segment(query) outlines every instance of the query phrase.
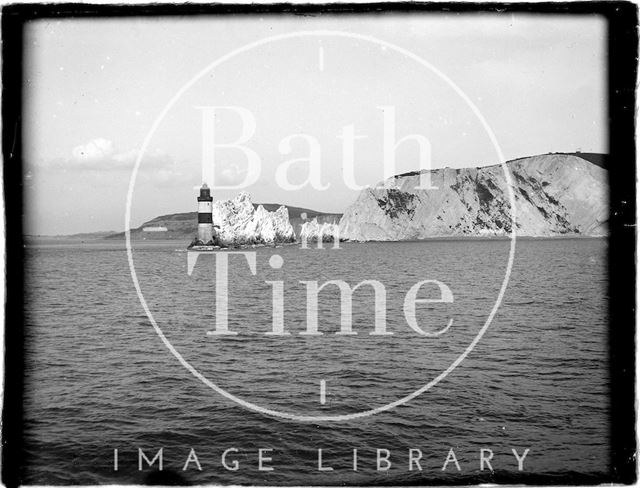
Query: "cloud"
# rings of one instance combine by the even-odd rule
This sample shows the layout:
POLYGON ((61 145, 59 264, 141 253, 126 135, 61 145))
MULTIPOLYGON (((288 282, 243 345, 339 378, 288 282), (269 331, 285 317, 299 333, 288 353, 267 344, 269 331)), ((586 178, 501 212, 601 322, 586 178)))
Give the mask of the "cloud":
POLYGON ((134 149, 125 152, 114 154, 113 157, 114 161, 129 166, 133 167, 138 155, 138 150, 134 149))
POLYGON ((251 181, 257 177, 256 172, 252 169, 246 168, 242 169, 236 163, 230 163, 224 164, 222 166, 218 171, 219 184, 232 186, 240 184, 248 180, 251 181))
POLYGON ((72 151, 72 160, 82 163, 90 163, 104 160, 110 158, 114 153, 114 145, 112 141, 102 138, 97 138, 85 144, 74 147, 72 151))
POLYGON ((235 184, 239 183, 244 180, 246 176, 247 170, 241 170, 237 164, 230 164, 221 171, 222 180, 226 184, 235 184))
MULTIPOLYGON (((124 151, 118 151, 115 144, 110 140, 103 138, 96 138, 86 143, 74 147, 69 157, 51 160, 41 165, 44 169, 71 171, 81 171, 132 170, 139 154, 138 149, 131 149, 124 151)), ((141 163, 140 171, 154 170, 173 167, 173 161, 169 155, 160 150, 146 151, 141 163)))
MULTIPOLYGON (((106 182, 106 176, 112 176, 118 179, 128 179, 138 158, 139 150, 134 148, 120 152, 112 141, 104 138, 97 138, 85 143, 73 147, 68 157, 55 159, 38 163, 32 168, 41 170, 76 174, 80 177, 91 176, 106 182)), ((172 187, 186 185, 193 186, 198 179, 188 164, 177 164, 171 156, 159 149, 146 150, 139 168, 138 181, 158 187, 172 187)), ((33 177, 31 173, 25 177, 27 182, 33 177)))

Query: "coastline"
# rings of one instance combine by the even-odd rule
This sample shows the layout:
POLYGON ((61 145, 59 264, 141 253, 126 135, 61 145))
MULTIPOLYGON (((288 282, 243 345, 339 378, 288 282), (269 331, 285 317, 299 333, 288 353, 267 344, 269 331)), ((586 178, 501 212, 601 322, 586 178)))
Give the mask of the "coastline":
MULTIPOLYGON (((375 240, 361 241, 349 240, 341 241, 340 244, 395 243, 409 243, 453 241, 511 241, 511 236, 435 236, 422 239, 402 240, 375 240)), ((67 245, 90 244, 100 244, 107 245, 111 243, 124 243, 124 239, 107 239, 103 238, 87 239, 82 239, 65 236, 42 236, 24 235, 24 242, 25 246, 49 244, 67 245)), ((516 236, 517 240, 531 241, 589 239, 609 239, 608 235, 584 235, 572 234, 570 235, 546 236, 516 236)), ((170 238, 162 239, 131 239, 134 243, 184 243, 184 249, 187 251, 188 241, 181 239, 170 238)), ((292 242, 268 244, 257 244, 238 246, 242 248, 277 247, 300 245, 300 241, 292 242)), ((309 242, 311 248, 316 248, 316 242, 309 242)), ((325 247, 330 247, 333 242, 325 242, 325 247)))

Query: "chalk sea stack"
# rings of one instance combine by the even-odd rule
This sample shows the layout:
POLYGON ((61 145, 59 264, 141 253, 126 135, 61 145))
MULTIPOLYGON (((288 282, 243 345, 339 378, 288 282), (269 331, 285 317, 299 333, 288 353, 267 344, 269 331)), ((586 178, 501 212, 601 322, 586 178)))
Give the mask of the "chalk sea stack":
POLYGON ((296 238, 293 227, 290 222, 287 208, 281 205, 276 210, 271 212, 265 209, 263 205, 254 206, 248 193, 240 192, 236 197, 230 200, 220 200, 213 203, 212 210, 213 223, 220 226, 217 235, 219 242, 223 245, 274 244, 295 242, 296 238))
POLYGON ((336 240, 341 240, 339 232, 339 224, 336 222, 318 222, 318 218, 316 216, 313 220, 304 222, 302 225, 299 237, 299 241, 314 242, 333 242, 336 240))

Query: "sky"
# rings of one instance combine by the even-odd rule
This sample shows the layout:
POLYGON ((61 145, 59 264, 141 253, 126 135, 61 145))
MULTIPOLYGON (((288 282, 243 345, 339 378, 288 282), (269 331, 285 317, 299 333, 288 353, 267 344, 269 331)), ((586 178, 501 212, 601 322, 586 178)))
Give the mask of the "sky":
POLYGON ((196 210, 197 187, 206 179, 216 199, 230 198, 246 190, 255 202, 278 203, 341 213, 366 185, 374 185, 388 176, 427 167, 468 167, 500 163, 501 158, 480 118, 490 127, 506 160, 548 152, 608 152, 606 89, 606 22, 597 16, 522 14, 462 14, 414 13, 343 16, 252 16, 37 20, 28 25, 25 35, 23 155, 26 199, 25 223, 28 234, 53 235, 123 229, 127 192, 136 160, 141 160, 132 193, 131 222, 133 228, 159 215, 196 210), (243 46, 274 36, 282 36, 243 50, 243 46))

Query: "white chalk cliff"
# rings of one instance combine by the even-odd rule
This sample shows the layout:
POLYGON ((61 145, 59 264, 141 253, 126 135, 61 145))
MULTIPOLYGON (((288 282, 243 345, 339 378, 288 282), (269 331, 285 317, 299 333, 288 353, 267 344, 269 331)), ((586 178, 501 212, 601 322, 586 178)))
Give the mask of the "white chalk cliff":
MULTIPOLYGON (((438 189, 416 189, 420 184, 420 172, 415 172, 393 177, 375 187, 363 190, 357 199, 345 212, 340 222, 340 237, 358 241, 379 240, 383 241, 406 240, 448 236, 507 236, 512 229, 511 211, 505 174, 501 164, 487 167, 457 169, 445 168, 430 171, 431 185, 438 189)), ((607 234, 608 204, 608 177, 606 169, 583 158, 578 154, 549 154, 520 159, 508 162, 516 204, 516 232, 518 236, 548 236, 571 235, 599 236, 607 234)))
POLYGON ((221 200, 213 202, 212 209, 213 224, 220 227, 216 230, 222 244, 229 245, 260 244, 286 243, 295 241, 294 229, 289 220, 288 209, 284 206, 280 206, 275 212, 269 212, 261 205, 254 209, 250 195, 245 192, 241 192, 234 198, 230 200, 221 200))

